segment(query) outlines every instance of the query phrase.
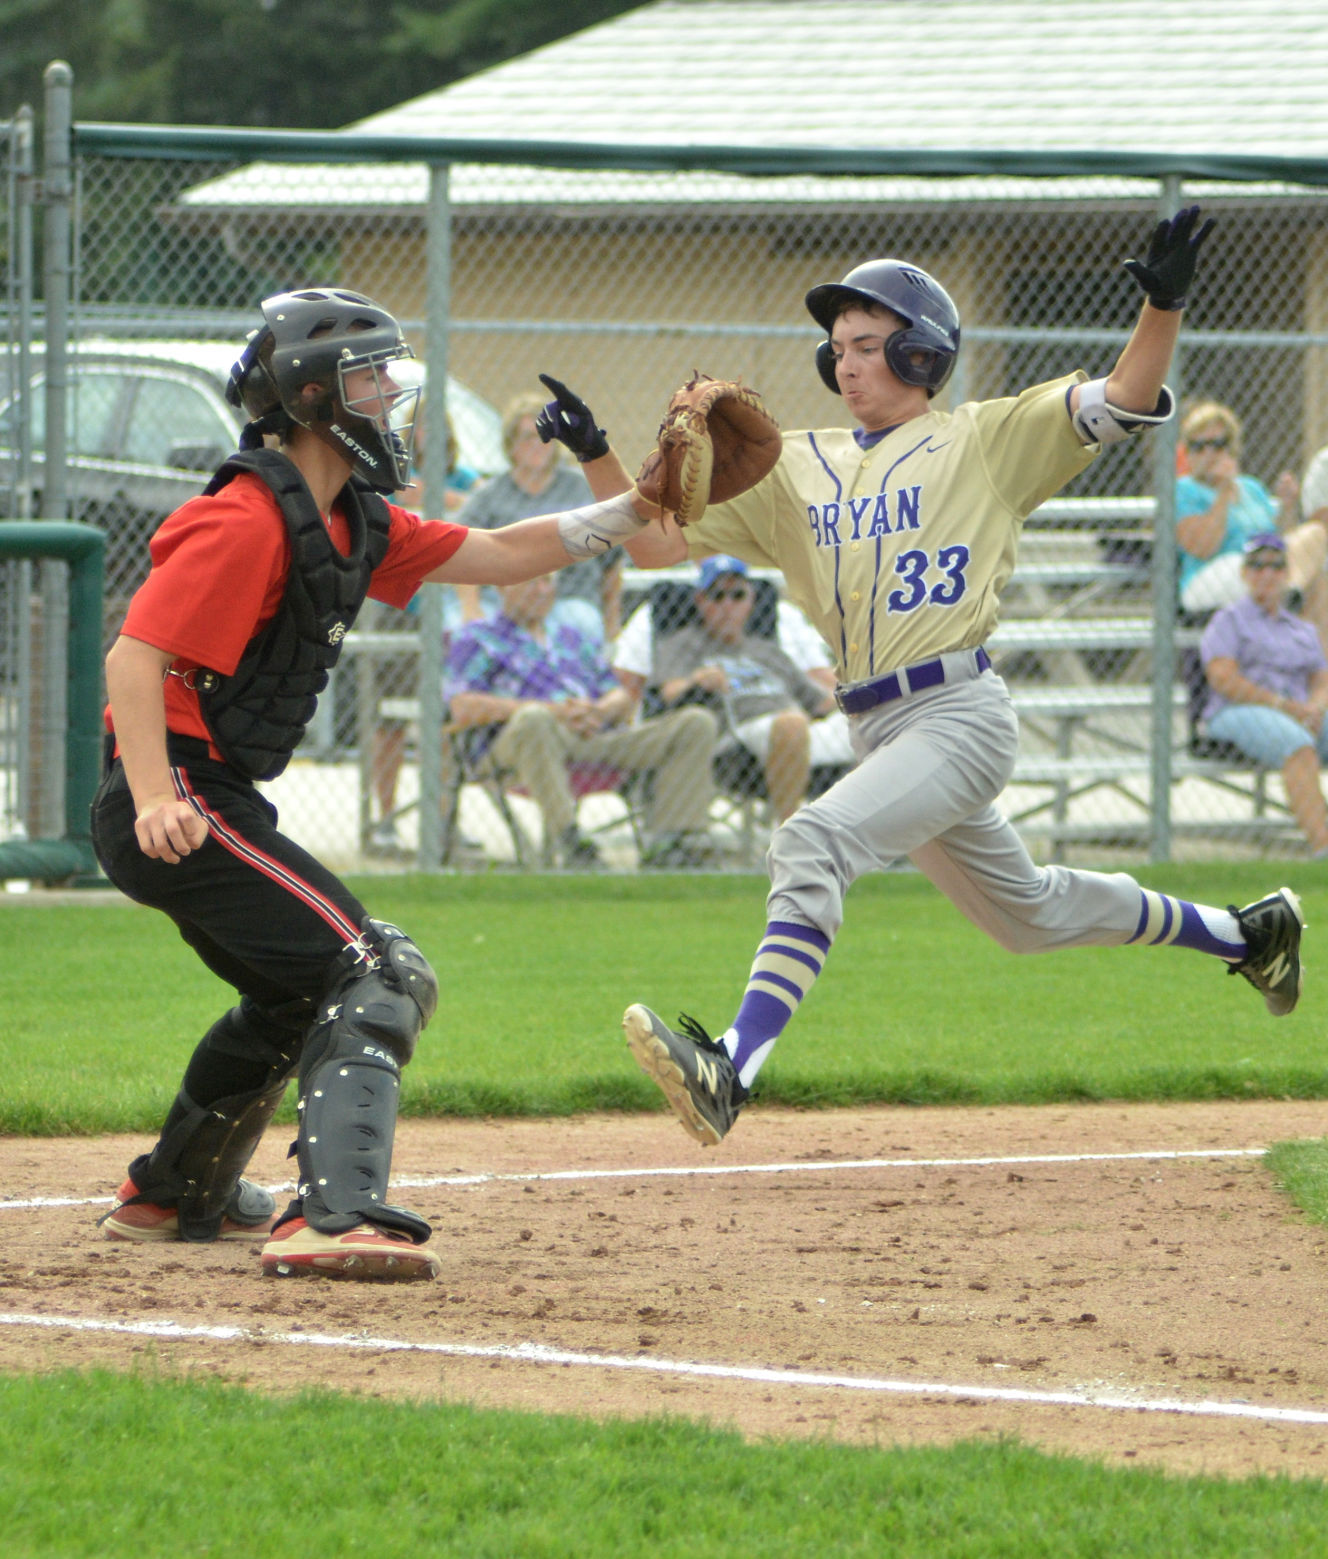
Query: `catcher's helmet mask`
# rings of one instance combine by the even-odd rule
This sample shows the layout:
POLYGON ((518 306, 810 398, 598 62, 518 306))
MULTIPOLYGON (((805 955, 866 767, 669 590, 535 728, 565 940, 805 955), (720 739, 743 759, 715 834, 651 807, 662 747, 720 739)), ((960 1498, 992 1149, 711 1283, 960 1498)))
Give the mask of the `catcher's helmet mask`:
POLYGON ((251 419, 244 441, 257 443, 264 432, 286 432, 291 422, 307 428, 344 457, 376 489, 387 494, 407 485, 415 421, 411 412, 421 386, 402 389, 390 379, 389 364, 415 356, 393 316, 362 294, 332 288, 311 288, 272 296, 261 304, 265 325, 253 333, 232 371, 226 395, 232 404, 243 406, 251 419), (348 379, 363 370, 371 375, 368 386, 348 387, 348 379), (309 397, 304 390, 312 384, 321 392, 309 397), (406 428, 405 440, 396 430, 406 428))
MULTIPOLYGON (((888 366, 903 383, 924 387, 931 398, 950 377, 960 346, 960 322, 957 308, 943 287, 925 271, 896 259, 878 259, 857 266, 838 283, 821 284, 808 292, 805 302, 812 315, 830 337, 835 321, 847 307, 871 305, 883 306, 905 322, 885 339, 885 356, 888 366)), ((816 364, 820 377, 830 390, 839 395, 833 346, 828 338, 817 347, 816 364)))

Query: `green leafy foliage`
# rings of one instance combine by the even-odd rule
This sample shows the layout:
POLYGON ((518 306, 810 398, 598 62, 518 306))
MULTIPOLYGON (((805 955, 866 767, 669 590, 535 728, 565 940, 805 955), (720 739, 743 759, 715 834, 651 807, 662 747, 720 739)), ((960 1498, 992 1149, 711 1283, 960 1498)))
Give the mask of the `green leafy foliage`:
POLYGON ((78 0, 0 0, 0 118, 25 102, 40 107, 43 70, 52 59, 64 59, 75 72, 75 117, 84 120, 303 128, 338 128, 635 7, 632 0, 455 0, 451 3, 379 5, 369 0, 190 0, 112 0, 94 5, 78 0))

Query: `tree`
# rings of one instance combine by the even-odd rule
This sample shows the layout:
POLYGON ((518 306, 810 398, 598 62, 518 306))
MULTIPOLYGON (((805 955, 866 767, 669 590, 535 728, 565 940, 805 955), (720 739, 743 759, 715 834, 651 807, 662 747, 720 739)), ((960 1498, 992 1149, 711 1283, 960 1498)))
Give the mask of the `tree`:
POLYGON ((75 71, 74 114, 80 120, 305 128, 341 127, 631 9, 641 0, 399 0, 189 0, 0 0, 0 34, 6 41, 0 64, 0 118, 7 118, 24 101, 41 111, 43 70, 52 59, 65 59, 75 71))

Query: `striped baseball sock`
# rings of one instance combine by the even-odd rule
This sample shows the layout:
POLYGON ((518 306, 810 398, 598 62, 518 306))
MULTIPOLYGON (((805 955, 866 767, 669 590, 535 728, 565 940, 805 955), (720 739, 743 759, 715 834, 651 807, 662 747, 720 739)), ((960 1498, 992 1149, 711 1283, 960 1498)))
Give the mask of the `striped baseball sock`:
POLYGON ((1142 905, 1138 925, 1128 944, 1172 945, 1204 952, 1232 962, 1241 962, 1247 954, 1246 942, 1235 915, 1229 911, 1192 903, 1141 888, 1142 905))
POLYGON ((749 1087, 777 1040, 822 969, 831 941, 813 928, 796 923, 772 921, 768 925, 754 960, 743 1000, 731 1027, 719 1039, 733 1061, 744 1089, 749 1087))

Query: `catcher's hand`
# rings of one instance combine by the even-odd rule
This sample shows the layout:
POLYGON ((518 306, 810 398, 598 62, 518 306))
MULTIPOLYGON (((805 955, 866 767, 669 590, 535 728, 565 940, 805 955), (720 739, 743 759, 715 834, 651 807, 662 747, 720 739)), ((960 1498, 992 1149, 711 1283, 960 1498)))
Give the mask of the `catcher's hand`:
POLYGON ((582 464, 600 458, 609 451, 609 443, 606 432, 597 425, 593 414, 584 401, 558 380, 541 372, 539 379, 554 394, 555 399, 546 405, 536 418, 535 427, 540 440, 545 443, 556 440, 568 448, 582 464))
POLYGON ((771 471, 779 458, 782 445, 778 427, 758 393, 736 382, 716 380, 697 371, 671 398, 659 430, 657 446, 646 459, 635 481, 640 496, 672 512, 680 527, 699 520, 709 502, 721 502, 748 491, 771 471))
POLYGON ((1152 306, 1161 310, 1174 311, 1183 308, 1195 273, 1199 249, 1215 225, 1215 219, 1209 218, 1196 234, 1193 230, 1201 211, 1197 205, 1178 212, 1173 218, 1159 222, 1153 233, 1144 262, 1133 259, 1123 262, 1126 269, 1143 290, 1152 306))

